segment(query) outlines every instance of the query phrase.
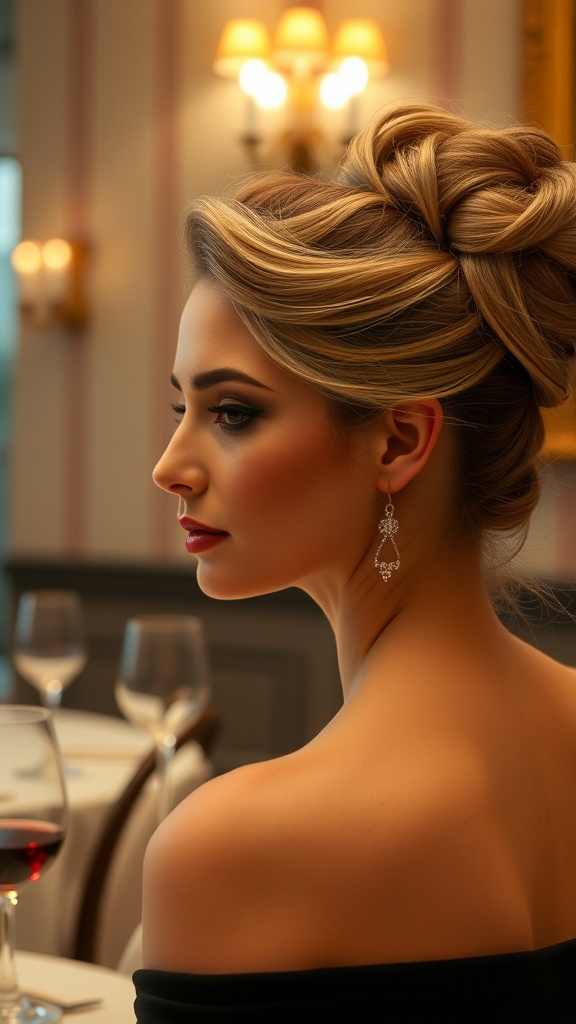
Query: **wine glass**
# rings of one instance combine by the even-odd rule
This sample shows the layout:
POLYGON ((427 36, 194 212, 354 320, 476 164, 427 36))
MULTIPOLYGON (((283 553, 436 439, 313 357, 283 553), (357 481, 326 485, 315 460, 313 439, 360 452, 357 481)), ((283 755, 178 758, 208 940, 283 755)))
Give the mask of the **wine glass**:
POLYGON ((198 717, 209 701, 211 691, 208 654, 203 622, 196 616, 176 614, 151 614, 129 619, 125 626, 119 671, 115 689, 116 701, 123 715, 133 724, 146 728, 154 740, 159 784, 158 817, 161 822, 170 809, 168 769, 174 752, 179 731, 192 720, 198 717))
POLYGON ((66 790, 61 758, 50 711, 42 707, 0 704, 0 1021, 4 1024, 50 1024, 61 1019, 61 1010, 48 1002, 21 993, 17 979, 14 955, 14 910, 22 886, 37 881, 58 853, 65 835, 67 812, 66 790), (38 763, 44 767, 41 774, 33 770, 38 763))
POLYGON ((15 667, 23 678, 37 689, 45 707, 54 710, 60 706, 64 689, 73 681, 87 662, 81 603, 78 593, 68 590, 40 590, 24 592, 20 597, 16 620, 13 654, 15 667))

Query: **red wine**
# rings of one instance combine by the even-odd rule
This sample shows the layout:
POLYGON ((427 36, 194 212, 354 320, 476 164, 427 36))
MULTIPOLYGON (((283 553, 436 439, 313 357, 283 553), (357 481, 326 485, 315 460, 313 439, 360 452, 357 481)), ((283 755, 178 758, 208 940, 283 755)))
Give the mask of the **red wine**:
POLYGON ((55 857, 59 850, 64 837, 62 830, 55 823, 23 819, 0 819, 0 890, 17 890, 23 882, 34 881, 40 877, 41 870, 55 857))

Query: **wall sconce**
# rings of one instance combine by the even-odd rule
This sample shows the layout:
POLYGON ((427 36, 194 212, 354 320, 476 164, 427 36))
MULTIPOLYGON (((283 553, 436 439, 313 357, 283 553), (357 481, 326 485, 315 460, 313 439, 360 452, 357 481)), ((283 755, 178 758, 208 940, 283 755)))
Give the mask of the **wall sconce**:
POLYGON ((43 243, 33 240, 25 240, 19 243, 12 252, 11 260, 18 282, 20 311, 24 322, 34 330, 43 330, 60 326, 74 332, 82 331, 88 324, 88 311, 85 293, 85 277, 88 248, 86 243, 55 238, 43 243))
POLYGON ((282 16, 272 43, 263 22, 253 19, 233 19, 226 22, 219 41, 213 67, 218 76, 237 79, 247 98, 246 126, 241 140, 253 163, 262 140, 257 132, 257 108, 276 109, 289 100, 290 125, 283 141, 290 166, 295 170, 311 173, 317 169, 315 150, 320 139, 319 129, 314 125, 314 111, 317 101, 329 109, 348 109, 348 128, 344 146, 356 130, 357 98, 370 79, 386 74, 389 68, 384 39, 377 23, 369 19, 347 19, 340 24, 331 44, 322 14, 314 7, 290 7, 282 16))

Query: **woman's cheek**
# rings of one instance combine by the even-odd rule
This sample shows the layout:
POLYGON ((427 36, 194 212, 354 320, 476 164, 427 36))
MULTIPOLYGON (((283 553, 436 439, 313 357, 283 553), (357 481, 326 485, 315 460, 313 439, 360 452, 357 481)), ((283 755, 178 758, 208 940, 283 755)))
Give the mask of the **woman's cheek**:
POLYGON ((279 447, 260 456, 256 455, 244 462, 240 459, 230 475, 230 491, 236 501, 246 507, 257 501, 261 512, 265 507, 284 505, 287 499, 300 493, 300 503, 304 496, 299 488, 307 486, 311 479, 317 476, 321 463, 318 459, 310 467, 308 453, 293 448, 289 451, 279 447))

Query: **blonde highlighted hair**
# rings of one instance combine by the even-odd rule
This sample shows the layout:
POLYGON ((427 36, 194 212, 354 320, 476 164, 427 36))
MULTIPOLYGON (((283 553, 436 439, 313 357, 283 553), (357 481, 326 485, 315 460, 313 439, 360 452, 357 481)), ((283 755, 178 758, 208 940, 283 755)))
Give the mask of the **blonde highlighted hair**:
POLYGON ((462 526, 479 538, 487 531, 525 530, 540 493, 536 461, 545 436, 540 409, 562 403, 572 386, 575 360, 576 289, 576 166, 563 160, 557 145, 540 129, 523 125, 495 129, 477 125, 444 110, 416 105, 398 107, 375 119, 353 139, 334 182, 287 173, 272 173, 245 180, 224 198, 204 197, 193 202, 185 217, 185 238, 197 273, 209 275, 232 302, 259 344, 279 365, 313 385, 334 401, 343 416, 371 415, 399 403, 427 396, 441 400, 458 436, 462 526))

